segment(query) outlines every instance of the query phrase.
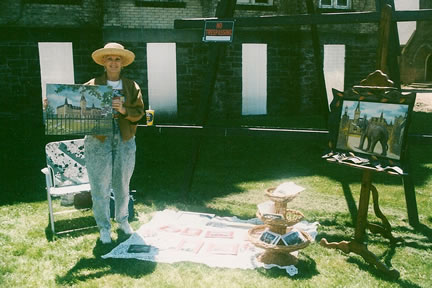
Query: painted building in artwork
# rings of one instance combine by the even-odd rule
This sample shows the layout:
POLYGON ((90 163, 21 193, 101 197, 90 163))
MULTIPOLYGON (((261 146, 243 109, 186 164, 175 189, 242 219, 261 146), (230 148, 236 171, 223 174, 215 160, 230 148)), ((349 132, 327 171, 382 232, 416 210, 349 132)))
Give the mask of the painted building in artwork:
POLYGON ((69 118, 75 117, 84 118, 92 117, 92 118, 101 116, 102 114, 102 110, 101 108, 97 108, 94 104, 90 107, 87 107, 87 103, 86 98, 82 94, 80 101, 80 106, 75 106, 71 104, 69 104, 67 98, 65 98, 65 102, 64 104, 57 107, 56 108, 56 114, 58 117, 69 118))

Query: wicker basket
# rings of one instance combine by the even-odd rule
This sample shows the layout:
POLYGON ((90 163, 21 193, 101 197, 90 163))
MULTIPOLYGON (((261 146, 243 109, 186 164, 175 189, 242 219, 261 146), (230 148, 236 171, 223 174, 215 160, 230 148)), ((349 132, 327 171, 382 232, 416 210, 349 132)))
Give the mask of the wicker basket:
MULTIPOLYGON (((305 242, 299 244, 286 246, 287 245, 274 245, 263 242, 259 239, 262 233, 267 229, 269 229, 269 225, 258 225, 248 230, 249 241, 256 246, 260 248, 266 249, 266 252, 281 253, 290 253, 302 249, 306 247, 313 241, 310 235, 303 231, 299 230, 300 232, 306 240, 305 242)), ((292 227, 288 227, 284 232, 284 234, 291 231, 292 227)))
POLYGON ((268 217, 263 216, 259 211, 256 212, 256 216, 265 224, 271 226, 273 225, 278 226, 285 226, 285 227, 294 225, 301 221, 304 217, 304 216, 300 211, 292 209, 285 209, 285 212, 280 215, 283 215, 284 219, 276 219, 268 217))
POLYGON ((296 224, 301 221, 304 217, 304 216, 300 211, 292 209, 286 209, 286 211, 284 215, 287 226, 292 226, 296 224))
POLYGON ((256 215, 261 221, 268 226, 270 231, 276 233, 280 234, 284 234, 288 225, 286 220, 284 218, 282 219, 278 219, 268 218, 264 216, 258 211, 257 210, 256 215))
POLYGON ((275 203, 275 212, 278 214, 284 214, 284 212, 287 206, 287 203, 293 200, 299 193, 294 194, 287 196, 284 197, 278 196, 273 195, 273 191, 277 188, 274 187, 266 189, 265 196, 266 196, 275 203))
POLYGON ((264 224, 271 225, 283 225, 287 226, 285 216, 284 214, 279 214, 282 215, 282 219, 275 219, 271 217, 267 217, 263 215, 258 211, 256 213, 257 218, 259 218, 264 224))

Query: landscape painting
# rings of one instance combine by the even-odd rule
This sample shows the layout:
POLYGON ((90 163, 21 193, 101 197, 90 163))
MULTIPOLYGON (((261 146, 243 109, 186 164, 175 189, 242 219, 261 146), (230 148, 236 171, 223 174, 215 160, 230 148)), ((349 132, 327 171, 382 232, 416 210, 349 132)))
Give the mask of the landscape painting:
POLYGON ((44 113, 45 135, 105 135, 112 134, 113 129, 112 108, 112 87, 101 85, 52 84, 47 84, 46 89, 47 100, 44 106, 44 113))
POLYGON ((409 105, 405 104, 400 104, 351 100, 344 100, 341 113, 336 148, 357 153, 362 153, 396 160, 400 160, 405 134, 405 130, 409 109, 409 105))

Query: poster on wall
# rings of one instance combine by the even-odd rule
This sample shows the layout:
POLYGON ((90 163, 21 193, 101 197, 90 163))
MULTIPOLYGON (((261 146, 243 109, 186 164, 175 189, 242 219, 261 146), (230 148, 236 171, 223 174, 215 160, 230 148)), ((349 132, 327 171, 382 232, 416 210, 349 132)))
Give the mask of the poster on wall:
POLYGON ((113 123, 112 102, 113 92, 111 86, 99 85, 58 84, 46 84, 46 99, 44 100, 43 111, 45 130, 45 135, 108 135, 113 133, 113 123))

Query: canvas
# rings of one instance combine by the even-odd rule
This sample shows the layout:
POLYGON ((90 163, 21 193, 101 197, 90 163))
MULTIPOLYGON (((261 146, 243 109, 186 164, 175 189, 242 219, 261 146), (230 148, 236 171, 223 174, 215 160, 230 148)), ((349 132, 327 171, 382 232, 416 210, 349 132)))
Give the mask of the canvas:
POLYGON ((44 113, 45 135, 108 135, 113 133, 112 98, 113 92, 111 87, 103 85, 93 85, 61 84, 46 84, 47 105, 44 113))
POLYGON ((406 148, 406 140, 410 118, 415 98, 415 93, 410 93, 405 95, 396 90, 382 90, 374 88, 367 89, 357 86, 350 90, 343 92, 333 89, 334 97, 339 100, 339 110, 336 117, 338 124, 336 132, 335 146, 336 150, 348 152, 365 157, 374 157, 380 159, 399 161, 403 158, 406 148))

